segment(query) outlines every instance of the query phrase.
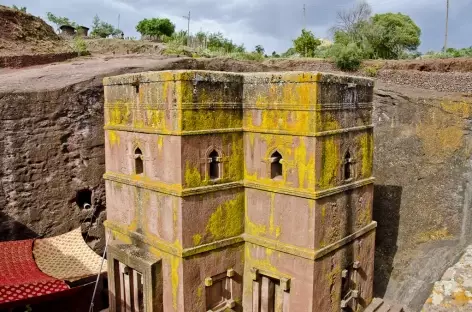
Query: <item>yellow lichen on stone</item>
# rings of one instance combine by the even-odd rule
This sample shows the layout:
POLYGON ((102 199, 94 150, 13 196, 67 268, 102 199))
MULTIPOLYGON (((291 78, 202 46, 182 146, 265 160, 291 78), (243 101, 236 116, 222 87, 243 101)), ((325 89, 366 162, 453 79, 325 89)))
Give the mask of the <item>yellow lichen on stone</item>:
POLYGON ((296 83, 295 86, 295 94, 298 96, 296 104, 302 107, 312 107, 317 104, 317 93, 318 87, 317 83, 296 83))
POLYGON ((372 174, 373 158, 373 138, 372 134, 368 133, 363 133, 359 138, 359 145, 361 150, 362 158, 362 177, 366 178, 371 176, 372 174))
POLYGON ((313 113, 308 111, 298 111, 275 109, 258 110, 254 109, 250 110, 244 112, 245 119, 244 126, 247 131, 273 131, 275 130, 289 132, 295 134, 305 135, 305 134, 313 132, 315 124, 314 119, 315 118, 313 113), (260 115, 260 119, 255 116, 260 115))
POLYGON ((304 138, 299 138, 299 145, 295 148, 294 155, 294 159, 295 165, 298 171, 298 175, 299 183, 298 187, 308 189, 314 189, 315 185, 315 175, 314 177, 315 169, 315 162, 314 155, 310 155, 307 158, 307 150, 304 138))
POLYGON ((361 210, 358 214, 357 218, 356 223, 358 229, 369 224, 372 220, 371 209, 372 205, 370 197, 369 198, 365 200, 365 201, 360 209, 361 210))
POLYGON ((112 130, 108 130, 107 132, 108 136, 108 141, 109 139, 110 146, 119 145, 120 143, 120 136, 117 132, 112 130))
POLYGON ((262 224, 258 224, 251 221, 249 217, 248 211, 247 196, 244 197, 245 204, 244 202, 245 216, 245 232, 250 235, 259 236, 266 233, 266 226, 262 224))
MULTIPOLYGON (((272 264, 272 258, 280 253, 275 251, 268 248, 246 243, 245 248, 245 261, 250 267, 254 267, 258 269, 262 270, 278 275, 282 276, 277 267, 272 264), (257 257, 257 258, 253 256, 251 251, 255 249, 259 249, 263 249, 263 257, 257 257)), ((259 256, 262 254, 258 252, 257 255, 259 256)))
POLYGON ((340 127, 339 123, 336 118, 333 114, 329 112, 317 111, 317 114, 316 119, 317 125, 316 127, 317 131, 330 131, 339 129, 340 127))
POLYGON ((253 134, 258 141, 260 145, 265 146, 266 153, 263 159, 266 163, 267 173, 260 171, 258 162, 255 164, 253 169, 249 166, 245 166, 244 170, 245 176, 245 180, 249 182, 254 182, 270 188, 282 188, 314 192, 315 184, 315 157, 313 148, 314 142, 314 138, 304 138, 296 136, 267 134, 253 134), (279 152, 282 156, 282 177, 277 179, 272 179, 270 176, 269 161, 275 151, 279 152), (292 175, 296 179, 295 182, 290 178, 292 175), (259 172, 262 172, 263 176, 259 176, 259 172))
POLYGON ((204 130, 221 129, 225 129, 242 128, 242 112, 238 110, 227 110, 219 109, 215 110, 201 109, 197 109, 193 110, 183 110, 182 121, 183 131, 195 131, 204 130))
POLYGON ((323 189, 335 186, 336 179, 339 168, 339 161, 338 148, 334 136, 330 136, 325 138, 322 142, 322 154, 321 156, 322 160, 321 169, 321 173, 320 178, 318 182, 318 186, 323 189))
POLYGON ((443 228, 439 229, 433 229, 419 234, 417 240, 420 244, 421 243, 432 241, 436 241, 452 239, 454 237, 449 231, 447 228, 443 228))
POLYGON ((113 231, 112 229, 112 234, 114 238, 115 239, 120 241, 126 244, 132 244, 132 240, 129 236, 118 231, 113 231))
POLYGON ((130 108, 129 110, 130 103, 126 102, 119 101, 115 101, 111 106, 109 109, 109 118, 110 116, 109 124, 112 125, 123 125, 128 124, 131 113, 130 108))
POLYGON ((416 134, 421 141, 424 152, 428 158, 428 162, 442 162, 455 155, 465 145, 464 142, 464 120, 457 114, 438 114, 436 108, 429 108, 425 113, 424 119, 416 125, 416 134))
POLYGON ((191 166, 190 162, 187 161, 185 168, 185 179, 186 187, 192 188, 202 186, 202 178, 199 169, 191 166))
POLYGON ((444 101, 440 103, 441 108, 447 112, 455 115, 456 116, 463 118, 468 118, 472 117, 472 103, 469 103, 465 101, 444 101))
POLYGON ((202 241, 202 235, 200 234, 197 234, 193 235, 193 240, 194 246, 196 246, 200 245, 200 244, 202 241))
POLYGON ((171 260, 171 276, 172 290, 172 294, 173 304, 174 310, 177 310, 178 297, 179 279, 179 268, 181 260, 180 258, 176 257, 173 256, 171 260))
MULTIPOLYGON (((146 127, 165 132, 166 130, 166 126, 165 111, 163 110, 147 109, 146 112, 147 122, 146 127)), ((141 125, 144 125, 144 122, 141 122, 141 125)))
POLYGON ((436 124, 428 124, 425 123, 417 125, 417 136, 422 140, 423 149, 430 160, 435 161, 433 160, 440 161, 443 159, 448 158, 454 155, 457 150, 462 147, 463 143, 464 131, 460 126, 451 126, 441 127, 436 124))
POLYGON ((163 189, 161 190, 180 192, 182 191, 182 185, 180 184, 169 184, 156 180, 154 180, 144 175, 137 175, 135 174, 128 177, 135 182, 141 182, 147 184, 145 185, 156 189, 163 189))
POLYGON ((341 269, 338 264, 327 273, 326 277, 328 284, 327 284, 330 290, 330 300, 332 307, 332 311, 335 311, 339 309, 340 297, 340 287, 336 287, 336 284, 340 284, 341 283, 336 281, 341 278, 341 269))
POLYGON ((161 152, 162 150, 163 145, 163 141, 164 137, 161 135, 159 135, 157 141, 158 151, 161 152))
POLYGON ((200 302, 202 302, 203 298, 203 285, 202 287, 201 285, 197 287, 197 300, 200 302))
POLYGON ((244 194, 242 193, 237 195, 234 199, 230 200, 219 206, 218 206, 216 210, 211 216, 206 227, 206 231, 212 235, 215 240, 219 240, 236 236, 242 233, 244 229, 243 215, 244 211, 244 194))
POLYGON ((248 137, 251 150, 255 150, 254 149, 255 138, 254 133, 246 133, 246 134, 248 137))
POLYGON ((241 181, 244 177, 243 173, 244 161, 243 154, 244 156, 243 145, 243 139, 241 133, 234 133, 230 134, 223 134, 223 146, 230 146, 229 152, 228 159, 224 164, 225 180, 236 181, 241 181))
POLYGON ((454 303, 457 306, 463 306, 469 303, 469 297, 467 297, 467 296, 464 289, 459 289, 453 293, 454 303))

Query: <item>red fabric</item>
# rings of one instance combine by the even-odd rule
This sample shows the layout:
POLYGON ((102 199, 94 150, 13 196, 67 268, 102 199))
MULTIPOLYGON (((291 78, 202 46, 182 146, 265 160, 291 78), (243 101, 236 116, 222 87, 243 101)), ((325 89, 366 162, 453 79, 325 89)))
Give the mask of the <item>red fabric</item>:
POLYGON ((64 281, 58 280, 45 274, 39 270, 33 258, 32 247, 33 249, 33 240, 24 240, 22 241, 0 242, 0 304, 2 303, 35 297, 69 289, 68 285, 64 281))

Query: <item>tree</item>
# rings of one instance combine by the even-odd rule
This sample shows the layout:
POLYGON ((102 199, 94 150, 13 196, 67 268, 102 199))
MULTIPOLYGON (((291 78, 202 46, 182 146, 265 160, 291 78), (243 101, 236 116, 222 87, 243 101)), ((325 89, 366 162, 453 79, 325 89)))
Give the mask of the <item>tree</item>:
POLYGON ((169 37, 173 35, 175 31, 175 26, 169 19, 165 18, 159 19, 161 18, 153 18, 149 19, 143 19, 137 24, 136 29, 143 36, 148 36, 156 38, 162 38, 162 36, 167 36, 169 37))
POLYGON ((255 50, 256 53, 260 54, 264 54, 265 49, 264 49, 262 45, 256 45, 255 50))
MULTIPOLYGON (((372 11, 370 5, 363 0, 350 10, 338 12, 337 23, 332 29, 334 37, 334 44, 347 46, 352 44, 356 44, 364 58, 374 58, 397 59, 406 54, 407 51, 412 51, 416 50, 420 43, 421 30, 408 15, 388 13, 371 16, 372 11)), ((344 51, 353 50, 352 46, 344 51)))
POLYGON ((228 53, 243 53, 245 52, 245 48, 243 44, 239 45, 235 44, 231 39, 225 38, 221 32, 216 32, 218 33, 211 33, 208 35, 207 42, 207 48, 211 51, 217 52, 216 51, 228 53))
POLYGON ((11 7, 15 10, 17 10, 25 13, 27 12, 27 8, 25 7, 18 7, 15 5, 14 5, 11 7))
POLYGON ((275 51, 272 52, 272 57, 277 58, 278 58, 281 56, 275 51))
POLYGON ((56 16, 50 12, 47 12, 47 19, 51 22, 56 25, 58 29, 62 26, 65 25, 77 28, 78 26, 75 22, 71 21, 66 17, 64 17, 56 16))
POLYGON ((121 30, 116 28, 112 25, 106 22, 101 21, 97 14, 95 16, 92 22, 92 27, 91 36, 93 37, 106 38, 110 36, 110 35, 115 36, 119 36, 122 32, 121 30))
POLYGON ((315 55, 315 51, 317 47, 321 44, 320 40, 316 38, 312 32, 305 29, 302 29, 302 33, 297 39, 293 40, 295 51, 301 55, 305 57, 312 57, 315 55))
POLYGON ((207 37, 207 33, 203 32, 204 31, 199 31, 195 36, 198 42, 199 47, 202 48, 206 48, 207 37))
POLYGON ((379 58, 390 59, 396 59, 406 51, 415 51, 421 43, 420 38, 421 34, 421 30, 409 16, 399 13, 384 13, 373 16, 371 23, 370 42, 374 51, 379 58))
POLYGON ((364 0, 360 0, 353 8, 346 10, 342 10, 337 12, 336 25, 332 29, 333 32, 342 31, 348 33, 355 33, 360 23, 368 21, 372 13, 372 9, 370 5, 364 0))
POLYGON ((297 52, 295 49, 295 48, 292 47, 290 48, 285 52, 281 54, 283 55, 280 55, 285 58, 286 57, 290 57, 298 53, 297 52))

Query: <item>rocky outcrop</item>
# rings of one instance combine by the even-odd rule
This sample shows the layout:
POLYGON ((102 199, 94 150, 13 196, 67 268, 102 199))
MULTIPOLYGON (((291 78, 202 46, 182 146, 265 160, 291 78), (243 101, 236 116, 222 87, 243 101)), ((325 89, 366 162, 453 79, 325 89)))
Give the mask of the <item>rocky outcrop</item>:
POLYGON ((52 27, 39 17, 6 6, 0 5, 0 56, 8 55, 13 56, 28 54, 28 55, 45 54, 51 54, 68 52, 72 52, 72 48, 67 41, 63 40, 57 35, 52 27))
POLYGON ((40 65, 65 61, 77 57, 79 53, 73 52, 67 52, 63 53, 48 54, 30 55, 26 55, 4 56, 0 56, 0 68, 18 68, 30 66, 40 65))
POLYGON ((470 231, 472 222, 470 213, 471 179, 470 155, 472 144, 470 133, 471 104, 461 99, 451 99, 424 97, 424 92, 405 88, 393 90, 382 83, 378 83, 374 103, 375 142, 374 165, 374 174, 376 178, 374 201, 374 219, 378 222, 376 246, 375 279, 376 296, 384 297, 409 306, 414 311, 418 311, 428 296, 434 283, 449 266, 456 261, 466 243, 470 241, 470 231))
POLYGON ((447 312, 472 311, 472 246, 468 246, 460 260, 453 266, 446 270, 441 279, 434 284, 433 291, 423 307, 423 312, 447 312))
POLYGON ((88 240, 98 242, 104 235, 103 228, 98 226, 106 218, 102 177, 104 166, 103 109, 103 94, 101 86, 86 84, 49 91, 2 94, 0 100, 0 238, 10 240, 57 235, 64 233, 82 225, 87 234, 88 240))

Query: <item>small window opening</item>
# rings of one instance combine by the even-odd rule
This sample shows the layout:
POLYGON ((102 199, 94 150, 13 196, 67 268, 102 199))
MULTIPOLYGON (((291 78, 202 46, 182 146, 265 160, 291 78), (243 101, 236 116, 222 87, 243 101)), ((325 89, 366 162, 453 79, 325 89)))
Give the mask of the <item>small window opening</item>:
POLYGON ((79 190, 76 194, 76 202, 80 209, 87 209, 91 208, 92 198, 92 191, 88 189, 82 189, 84 190, 79 190))
POLYGON ((135 174, 143 174, 144 170, 144 166, 142 156, 142 152, 139 147, 135 151, 135 156, 134 154, 135 162, 135 174))
POLYGON ((210 164, 209 165, 209 175, 211 180, 215 180, 220 178, 219 158, 219 154, 214 149, 209 155, 209 160, 210 164))
POLYGON ((347 180, 351 179, 352 177, 352 169, 351 171, 352 161, 351 156, 349 152, 350 151, 348 151, 345 156, 344 161, 344 179, 347 180))
POLYGON ((271 156, 271 178, 274 179, 281 179, 282 177, 283 170, 281 160, 282 162, 282 155, 277 151, 275 151, 271 156))

